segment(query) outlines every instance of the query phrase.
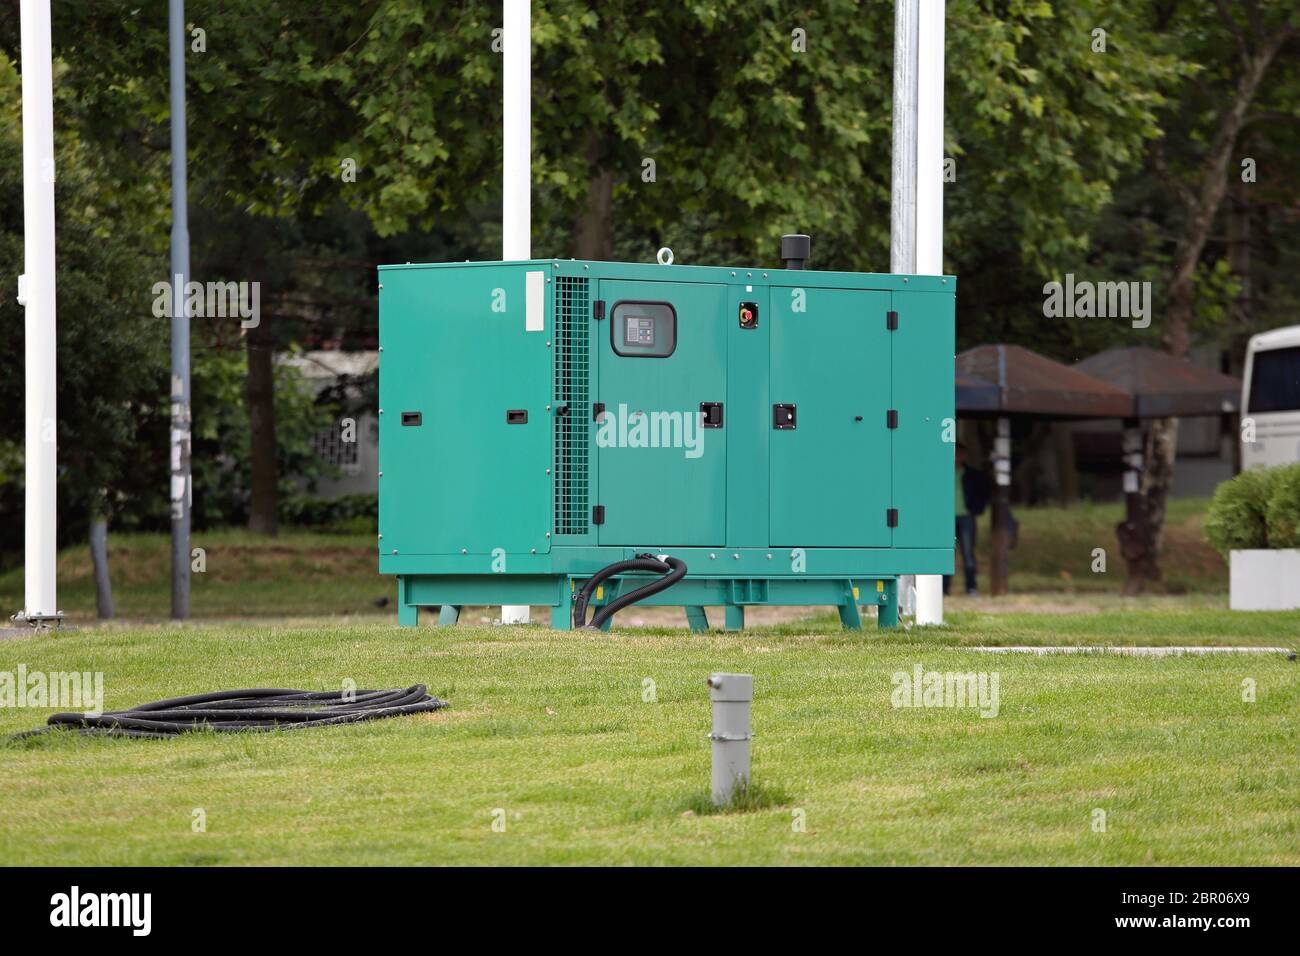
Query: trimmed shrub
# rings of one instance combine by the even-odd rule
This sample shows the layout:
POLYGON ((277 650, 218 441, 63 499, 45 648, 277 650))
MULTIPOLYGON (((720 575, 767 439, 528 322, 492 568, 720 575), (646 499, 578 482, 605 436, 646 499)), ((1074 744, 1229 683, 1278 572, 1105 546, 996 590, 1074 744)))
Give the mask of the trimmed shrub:
POLYGON ((1208 542, 1226 558, 1231 550, 1262 549, 1270 547, 1267 520, 1267 511, 1277 473, 1284 469, 1250 469, 1219 485, 1210 504, 1203 531, 1208 542))
POLYGON ((331 499, 307 497, 297 497, 281 500, 279 507, 280 522, 297 527, 308 527, 347 533, 373 530, 377 519, 378 499, 377 494, 355 493, 331 499))
POLYGON ((1275 472, 1266 511, 1266 521, 1268 548, 1300 548, 1300 463, 1270 470, 1275 472))

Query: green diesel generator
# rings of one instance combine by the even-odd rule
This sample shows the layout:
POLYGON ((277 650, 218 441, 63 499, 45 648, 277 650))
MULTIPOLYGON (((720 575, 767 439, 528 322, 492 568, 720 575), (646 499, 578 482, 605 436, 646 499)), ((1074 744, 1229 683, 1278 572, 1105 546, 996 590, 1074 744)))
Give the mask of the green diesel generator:
POLYGON ((380 266, 379 567, 398 578, 398 620, 415 626, 420 608, 440 608, 440 622, 454 624, 463 605, 542 605, 551 607, 553 627, 609 627, 616 611, 633 604, 683 606, 692 629, 708 628, 704 607, 724 606, 728 629, 743 627, 746 606, 834 605, 846 627, 859 628, 861 606, 876 605, 881 627, 897 625, 900 574, 952 574, 954 536, 954 277, 805 271, 808 237, 782 239, 783 269, 558 260, 380 266))

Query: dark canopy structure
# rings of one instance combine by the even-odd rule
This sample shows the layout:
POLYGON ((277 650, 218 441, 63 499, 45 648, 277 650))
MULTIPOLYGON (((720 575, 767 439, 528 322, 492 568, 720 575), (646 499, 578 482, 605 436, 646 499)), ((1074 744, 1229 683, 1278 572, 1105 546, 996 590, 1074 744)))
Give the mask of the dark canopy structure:
POLYGON ((990 575, 994 595, 1007 592, 1009 571, 1009 495, 1011 480, 1011 420, 1016 419, 1047 420, 1119 419, 1124 424, 1123 451, 1125 470, 1126 519, 1117 529, 1124 554, 1128 555, 1142 518, 1144 503, 1139 486, 1145 451, 1139 419, 1217 415, 1239 410, 1240 381, 1147 347, 1109 349, 1070 367, 1017 345, 991 344, 971 349, 956 356, 956 411, 961 417, 997 419, 997 434, 992 452, 995 486, 992 502, 993 561, 990 575))
POLYGON ((971 415, 996 412, 999 407, 1000 392, 997 387, 985 381, 958 371, 956 375, 956 410, 963 415, 971 415))
POLYGON ((1146 535, 1146 498, 1141 486, 1141 474, 1149 452, 1142 426, 1142 419, 1216 416, 1240 411, 1241 382, 1237 379, 1148 347, 1128 347, 1104 351, 1078 363, 1077 367, 1091 375, 1123 389, 1131 396, 1130 411, 1124 419, 1123 449, 1126 468, 1124 479, 1126 516, 1116 529, 1122 553, 1130 565, 1139 560, 1151 545, 1146 535))
POLYGON ((956 358, 957 384, 957 412, 966 416, 1009 416, 1045 419, 1123 418, 1131 415, 1132 399, 1129 393, 1074 367, 1060 363, 1020 346, 996 344, 980 346, 958 354, 956 358), (990 395, 973 387, 963 394, 962 380, 977 382, 995 390, 993 407, 988 407, 990 395), (963 397, 971 399, 970 403, 963 403, 963 397))
POLYGON ((1148 347, 1130 347, 1107 350, 1077 363, 1076 368, 1093 377, 1125 391, 1131 396, 1130 409, 1125 417, 1147 418, 1210 416, 1239 411, 1241 384, 1240 380, 1148 347))
POLYGON ((1125 417, 1131 412, 1132 398, 1126 391, 1018 345, 996 344, 977 347, 956 355, 956 411, 962 417, 995 418, 998 425, 992 453, 994 487, 991 503, 992 543, 991 590, 994 595, 1007 593, 1009 582, 1010 506, 1012 418, 1051 420, 1125 417))

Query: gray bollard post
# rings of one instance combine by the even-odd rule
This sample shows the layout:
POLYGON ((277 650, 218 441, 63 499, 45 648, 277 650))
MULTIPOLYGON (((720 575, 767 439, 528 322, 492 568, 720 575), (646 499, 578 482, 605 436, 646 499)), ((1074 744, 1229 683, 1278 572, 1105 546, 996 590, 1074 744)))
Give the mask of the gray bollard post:
POLYGON ((753 684, 752 674, 717 673, 710 676, 707 682, 712 703, 712 731, 710 737, 712 748, 712 800, 715 806, 722 806, 732 801, 737 786, 743 789, 748 786, 750 774, 750 714, 753 684))

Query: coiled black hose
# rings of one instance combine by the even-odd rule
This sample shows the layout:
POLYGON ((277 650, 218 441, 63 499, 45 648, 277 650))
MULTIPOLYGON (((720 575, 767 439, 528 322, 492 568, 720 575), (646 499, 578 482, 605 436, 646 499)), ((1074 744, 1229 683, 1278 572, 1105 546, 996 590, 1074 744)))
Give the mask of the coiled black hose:
POLYGON ((687 574, 687 565, 679 559, 670 556, 663 560, 649 553, 636 555, 634 559, 616 562, 601 569, 588 580, 575 598, 572 618, 574 627, 578 629, 598 629, 619 610, 670 587, 682 579, 687 574), (589 624, 585 620, 589 600, 598 585, 611 576, 625 572, 638 570, 656 572, 664 575, 614 600, 596 612, 589 624))
POLYGON ((161 700, 125 710, 94 715, 82 713, 57 713, 50 716, 46 727, 14 735, 16 739, 42 734, 57 728, 68 728, 86 735, 160 738, 203 730, 227 733, 299 729, 357 722, 432 711, 450 706, 448 702, 428 695, 425 685, 417 684, 404 689, 315 692, 287 689, 240 689, 161 700))

